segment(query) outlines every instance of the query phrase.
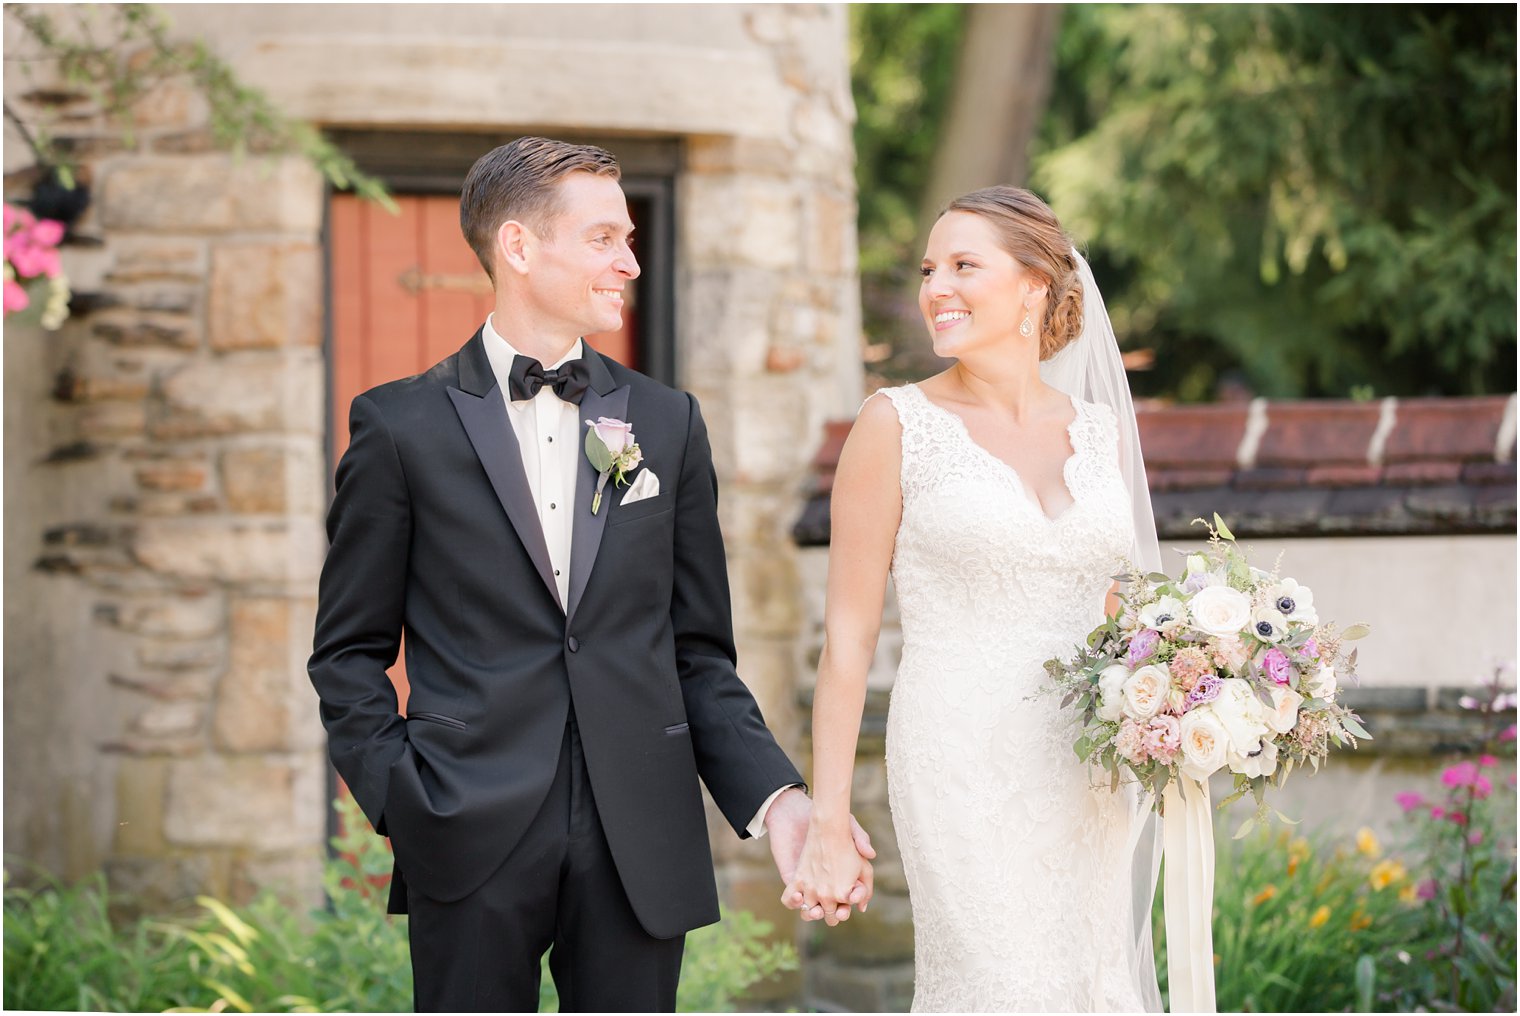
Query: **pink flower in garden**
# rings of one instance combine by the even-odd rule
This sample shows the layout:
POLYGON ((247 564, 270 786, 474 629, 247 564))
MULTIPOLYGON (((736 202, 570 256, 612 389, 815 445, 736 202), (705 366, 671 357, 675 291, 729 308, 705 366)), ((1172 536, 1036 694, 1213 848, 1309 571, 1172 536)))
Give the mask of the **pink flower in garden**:
POLYGON ((1484 767, 1490 767, 1497 766, 1498 762, 1497 757, 1491 754, 1483 754, 1479 760, 1479 766, 1484 767))
POLYGON ((1262 658, 1262 668, 1276 685, 1288 685, 1293 672, 1293 667, 1287 655, 1280 648, 1274 647, 1267 650, 1262 658))
POLYGON ((1445 809, 1439 806, 1433 806, 1431 809, 1431 818, 1437 820, 1442 819, 1445 815, 1445 809))
POLYGON ((1420 882, 1417 887, 1416 893, 1419 899, 1424 900, 1429 900, 1434 899, 1437 894, 1438 888, 1437 884, 1434 879, 1427 879, 1420 882))
POLYGON ((1130 643, 1126 658, 1127 664, 1132 668, 1136 667, 1142 662, 1153 655, 1160 640, 1160 635, 1155 629, 1143 629, 1134 636, 1130 643))
POLYGON ((1447 813, 1446 818, 1453 823, 1459 825, 1465 825, 1468 820, 1467 815, 1460 811, 1452 811, 1447 813))
POLYGON ((1423 797, 1417 792, 1408 791, 1395 794, 1395 801, 1401 806, 1402 811, 1406 813, 1425 804, 1423 797))
POLYGON ((1483 830, 1474 830, 1468 834, 1468 843, 1475 846, 1481 844, 1483 837, 1483 830))
POLYGON ((31 236, 35 243, 50 247, 55 247, 62 241, 65 231, 63 223, 53 220, 44 219, 36 221, 31 230, 31 236))
POLYGON ((29 305, 29 298, 24 288, 17 282, 7 278, 4 282, 3 311, 8 314, 17 311, 25 310, 29 305))
POLYGON ((1469 761, 1450 766, 1442 772, 1441 778, 1444 785, 1454 788, 1473 787, 1474 796, 1482 800, 1491 794, 1493 788, 1490 780, 1479 772, 1477 764, 1469 761))
POLYGON ((1516 739, 1516 724, 1511 724, 1497 735, 1500 743, 1507 743, 1516 739))

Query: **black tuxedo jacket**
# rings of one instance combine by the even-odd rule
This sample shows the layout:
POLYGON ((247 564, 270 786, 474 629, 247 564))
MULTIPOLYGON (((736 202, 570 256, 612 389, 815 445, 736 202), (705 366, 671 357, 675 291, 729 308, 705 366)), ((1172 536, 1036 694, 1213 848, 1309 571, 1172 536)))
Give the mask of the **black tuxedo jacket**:
POLYGON ((646 932, 665 939, 719 919, 699 777, 739 836, 770 792, 801 779, 765 726, 755 701, 736 674, 729 594, 709 442, 696 400, 585 349, 592 381, 580 407, 580 418, 614 417, 629 421, 661 493, 625 508, 610 481, 596 516, 590 510, 597 475, 579 447, 568 602, 562 606, 506 406, 477 332, 460 351, 422 374, 371 389, 352 402, 349 447, 338 466, 309 672, 319 696, 333 764, 378 832, 391 837, 398 872, 415 891, 445 902, 468 896, 502 862, 532 821, 552 781, 572 704, 599 815, 627 896, 646 932), (397 657, 403 633, 411 698, 404 719, 385 671, 397 657))

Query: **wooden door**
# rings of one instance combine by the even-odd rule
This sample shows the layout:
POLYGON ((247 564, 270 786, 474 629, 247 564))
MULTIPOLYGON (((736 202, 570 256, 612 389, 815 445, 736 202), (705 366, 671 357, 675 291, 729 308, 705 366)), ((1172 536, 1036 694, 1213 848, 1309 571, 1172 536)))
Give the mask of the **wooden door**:
MULTIPOLYGON (((375 385, 419 373, 458 350, 484 321, 494 305, 491 283, 460 232, 458 198, 447 195, 398 196, 399 215, 345 193, 331 198, 329 227, 332 322, 331 371, 333 464, 337 463, 348 446, 348 411, 354 397, 375 385)), ((592 347, 637 370, 640 360, 638 288, 642 278, 629 284, 622 329, 584 337, 592 347)), ((407 690, 403 659, 390 671, 404 713, 407 690)), ((630 213, 637 226, 644 212, 643 201, 630 200, 630 213)))

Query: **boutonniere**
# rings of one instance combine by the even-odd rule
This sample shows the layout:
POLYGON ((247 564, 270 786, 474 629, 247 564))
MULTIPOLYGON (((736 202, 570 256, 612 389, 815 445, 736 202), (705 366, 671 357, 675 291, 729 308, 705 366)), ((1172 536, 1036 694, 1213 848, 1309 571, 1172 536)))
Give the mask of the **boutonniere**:
POLYGON ((597 421, 585 420, 586 425, 590 428, 585 439, 585 451, 588 459, 599 475, 591 507, 593 515, 598 513, 604 487, 610 476, 618 486, 627 485, 626 475, 641 464, 642 456, 629 423, 614 418, 600 417, 597 421))

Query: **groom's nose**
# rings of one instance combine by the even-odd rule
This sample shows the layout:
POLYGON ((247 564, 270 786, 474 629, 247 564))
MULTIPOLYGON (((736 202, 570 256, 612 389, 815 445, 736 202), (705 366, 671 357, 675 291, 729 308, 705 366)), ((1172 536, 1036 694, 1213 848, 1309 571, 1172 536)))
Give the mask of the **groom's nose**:
POLYGON ((622 243, 613 264, 614 270, 630 279, 635 279, 642 273, 636 258, 631 249, 626 243, 622 243))

